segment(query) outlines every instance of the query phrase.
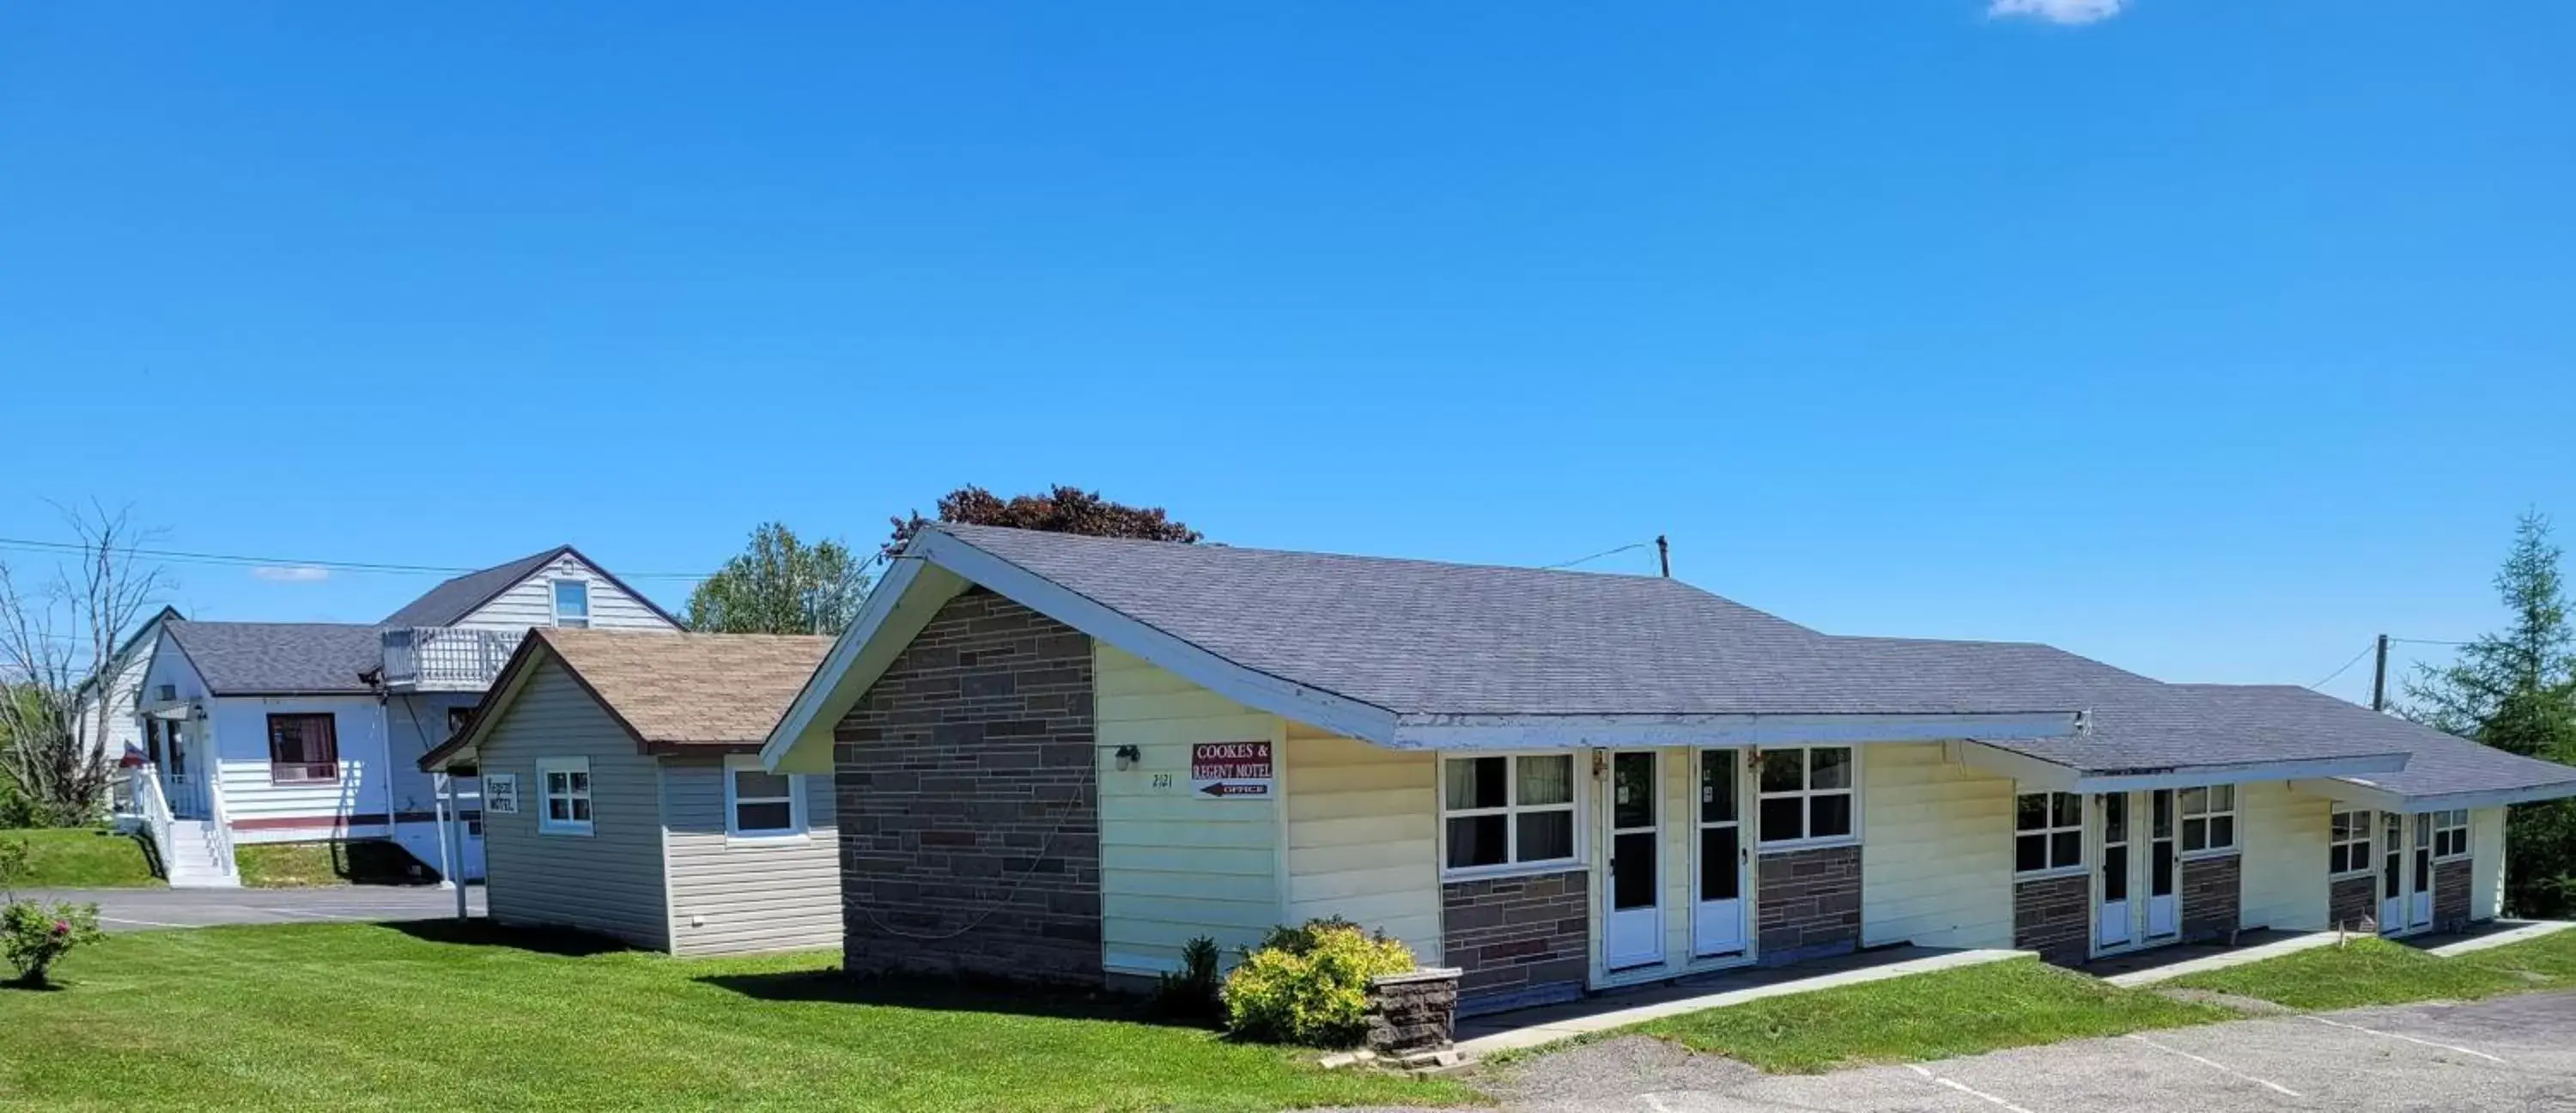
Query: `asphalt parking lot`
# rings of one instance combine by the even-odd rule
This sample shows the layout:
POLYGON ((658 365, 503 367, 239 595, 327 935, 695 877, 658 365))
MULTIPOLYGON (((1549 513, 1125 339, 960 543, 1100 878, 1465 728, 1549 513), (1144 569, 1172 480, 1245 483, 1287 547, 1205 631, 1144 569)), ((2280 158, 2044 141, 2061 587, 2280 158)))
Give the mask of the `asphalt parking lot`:
MULTIPOLYGON (((49 901, 72 901, 98 904, 102 929, 116 932, 223 925, 331 922, 380 922, 454 917, 455 891, 436 887, 348 886, 306 889, 115 889, 42 891, 21 894, 49 901)), ((468 887, 469 909, 476 916, 483 912, 483 889, 478 885, 468 887)))
POLYGON ((1732 1113, 1791 1110, 1848 1113, 2070 1113, 2085 1111, 2224 1113, 2286 1109, 2492 1111, 2576 1108, 2576 992, 2508 998, 2470 1005, 2422 1005, 2260 1019, 2015 1050, 1911 1066, 1860 1069, 1813 1076, 1771 1076, 1714 1056, 1695 1056, 1656 1040, 1631 1036, 1542 1055, 1472 1078, 1513 1110, 1732 1113))

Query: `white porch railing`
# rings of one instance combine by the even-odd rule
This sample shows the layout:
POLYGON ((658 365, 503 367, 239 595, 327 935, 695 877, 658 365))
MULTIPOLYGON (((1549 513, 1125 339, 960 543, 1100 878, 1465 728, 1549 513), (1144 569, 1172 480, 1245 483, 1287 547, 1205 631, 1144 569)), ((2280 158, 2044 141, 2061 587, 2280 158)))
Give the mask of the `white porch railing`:
POLYGON ((482 691, 488 688, 524 638, 525 631, 440 627, 411 627, 384 630, 382 637, 384 682, 389 688, 412 691, 482 691))
POLYGON ((148 763, 125 768, 121 779, 122 789, 116 794, 115 817, 117 828, 125 830, 141 829, 152 837, 154 853, 162 857, 165 871, 173 848, 173 816, 162 790, 156 768, 148 763))

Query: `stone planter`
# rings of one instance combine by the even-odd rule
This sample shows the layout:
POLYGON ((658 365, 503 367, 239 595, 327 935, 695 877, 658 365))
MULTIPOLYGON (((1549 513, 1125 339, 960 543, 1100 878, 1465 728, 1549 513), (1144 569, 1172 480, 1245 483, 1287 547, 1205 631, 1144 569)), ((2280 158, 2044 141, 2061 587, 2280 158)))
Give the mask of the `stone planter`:
POLYGON ((1372 980, 1369 990, 1367 1049, 1383 1057, 1401 1057, 1451 1047, 1460 972, 1457 968, 1423 968, 1403 974, 1382 976, 1372 980))

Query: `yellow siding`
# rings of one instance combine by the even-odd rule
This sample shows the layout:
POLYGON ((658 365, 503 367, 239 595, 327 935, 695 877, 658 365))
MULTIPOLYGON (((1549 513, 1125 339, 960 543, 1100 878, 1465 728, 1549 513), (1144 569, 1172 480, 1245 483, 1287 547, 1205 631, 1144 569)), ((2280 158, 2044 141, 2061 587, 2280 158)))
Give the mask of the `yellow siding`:
POLYGON ((1436 829, 1436 754, 1390 751, 1290 721, 1285 762, 1288 898, 1285 920, 1292 921, 1337 914, 1406 942, 1424 965, 1440 961, 1441 918, 1436 829))
POLYGON ((1909 942, 1927 946, 2008 947, 2013 945, 2012 818, 2014 781, 1946 762, 1941 743, 1870 745, 1861 754, 1863 829, 1862 946, 1909 942))
POLYGON ((2505 852, 2506 809, 2499 807, 2473 810, 2471 814, 2472 872, 2471 915, 2473 919, 2491 919, 2500 915, 2503 890, 2503 868, 2505 852))
POLYGON ((2294 792, 2283 782, 2262 782, 2236 785, 2241 854, 2241 926, 2296 930, 2322 930, 2330 921, 2328 843, 2332 802, 2328 797, 2294 792))
POLYGON ((1188 757, 1193 743, 1270 740, 1278 756, 1284 742, 1282 719, 1243 707, 1095 639, 1095 709, 1100 818, 1104 968, 1114 973, 1151 974, 1177 968, 1180 946, 1195 936, 1210 936, 1228 956, 1257 941, 1267 928, 1283 919, 1280 877, 1279 801, 1275 799, 1217 799, 1195 794, 1190 787, 1188 757), (1119 770, 1113 753, 1132 744, 1142 756, 1132 769, 1119 770))

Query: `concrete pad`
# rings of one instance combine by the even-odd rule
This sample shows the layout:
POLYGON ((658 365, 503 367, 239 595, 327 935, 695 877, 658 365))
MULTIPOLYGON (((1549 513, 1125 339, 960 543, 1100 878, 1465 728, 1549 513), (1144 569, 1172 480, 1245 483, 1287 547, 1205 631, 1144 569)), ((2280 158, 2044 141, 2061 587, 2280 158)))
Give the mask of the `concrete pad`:
POLYGON ((2493 925, 2494 929, 2451 942, 2424 948, 2426 953, 2446 958, 2535 939, 2575 927, 2576 922, 2558 921, 2498 921, 2493 925))
POLYGON ((2328 931, 2301 934, 2253 946, 2236 948, 2208 955, 2107 976, 2101 980, 2116 986, 2133 988, 2160 983, 2192 974, 2246 964, 2319 947, 2334 945, 2350 936, 2343 933, 2328 931))
POLYGON ((1588 999, 1575 1003, 1469 1018, 1458 1023, 1457 1049, 1470 1060, 1507 1050, 1524 1049, 1682 1014, 1738 1005, 1752 1001, 2025 957, 2032 952, 1996 949, 1946 951, 1906 947, 1901 954, 1854 955, 1852 965, 1757 968, 1715 977, 1699 984, 1588 999))
MULTIPOLYGON (((41 891, 20 894, 42 900, 97 904, 103 930, 114 932, 252 924, 378 922, 452 918, 455 914, 455 890, 441 887, 334 886, 302 889, 183 889, 153 888, 41 891)), ((483 886, 468 886, 468 912, 479 917, 484 911, 483 886)))

